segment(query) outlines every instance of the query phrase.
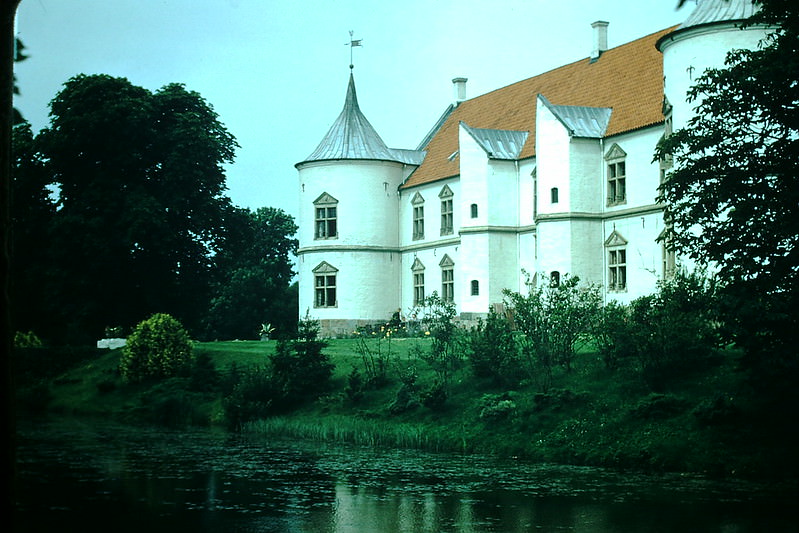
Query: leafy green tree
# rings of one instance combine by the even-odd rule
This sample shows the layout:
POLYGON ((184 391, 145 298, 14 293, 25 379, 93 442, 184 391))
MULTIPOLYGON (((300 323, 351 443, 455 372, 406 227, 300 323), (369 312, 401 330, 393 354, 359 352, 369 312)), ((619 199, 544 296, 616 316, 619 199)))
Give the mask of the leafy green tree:
POLYGON ((173 377, 180 371, 188 367, 193 362, 193 345, 186 331, 178 320, 167 314, 158 313, 138 324, 133 332, 128 338, 120 362, 120 372, 125 380, 131 382, 138 382, 150 379, 173 377))
POLYGON ((35 140, 60 195, 50 238, 46 244, 51 253, 49 297, 62 312, 62 323, 66 330, 81 332, 92 339, 108 325, 133 324, 137 317, 163 309, 181 318, 189 327, 196 328, 207 308, 213 272, 213 257, 221 246, 221 233, 230 202, 225 193, 224 163, 232 162, 237 141, 224 128, 213 109, 198 93, 186 90, 181 84, 171 84, 153 93, 126 80, 105 75, 79 75, 70 79, 51 103, 51 123, 35 140))
POLYGON ((224 237, 220 252, 215 258, 217 268, 211 304, 206 323, 206 337, 211 338, 234 338, 245 339, 258 338, 260 324, 269 323, 275 327, 277 334, 291 334, 296 326, 298 319, 294 293, 295 289, 290 285, 293 274, 291 256, 296 253, 297 241, 294 237, 297 227, 292 217, 278 208, 260 208, 255 211, 235 207, 227 213, 224 237))
POLYGON ((796 347, 799 342, 799 204, 799 20, 799 3, 785 0, 761 0, 762 10, 748 22, 769 24, 774 30, 757 50, 734 50, 728 54, 724 68, 706 70, 689 93, 689 100, 696 103, 695 115, 686 126, 665 139, 657 150, 656 158, 674 157, 674 167, 660 188, 659 201, 665 205, 665 216, 672 225, 670 233, 663 237, 678 251, 702 264, 717 264, 736 343, 746 349, 751 365, 772 368, 776 374, 787 368, 797 369, 796 347))
POLYGON ((429 296, 425 297, 421 304, 422 308, 422 321, 427 330, 432 341, 429 350, 420 352, 421 357, 429 364, 436 374, 438 382, 434 388, 438 393, 446 395, 446 390, 449 386, 451 377, 461 366, 463 359, 459 344, 461 337, 455 325, 456 308, 453 302, 443 299, 435 291, 429 296))

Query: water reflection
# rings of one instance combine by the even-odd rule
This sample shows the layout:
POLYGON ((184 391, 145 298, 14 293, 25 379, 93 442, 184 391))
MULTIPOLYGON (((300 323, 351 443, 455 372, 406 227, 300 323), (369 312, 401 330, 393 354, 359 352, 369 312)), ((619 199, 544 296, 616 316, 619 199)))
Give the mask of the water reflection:
POLYGON ((718 483, 698 477, 674 475, 651 477, 586 468, 557 467, 496 459, 291 442, 271 442, 207 430, 178 431, 64 421, 24 426, 20 431, 17 531, 160 531, 325 532, 381 532, 438 531, 470 533, 540 531, 569 531, 581 533, 658 532, 684 531, 728 533, 798 531, 792 503, 797 489, 742 483, 718 483))

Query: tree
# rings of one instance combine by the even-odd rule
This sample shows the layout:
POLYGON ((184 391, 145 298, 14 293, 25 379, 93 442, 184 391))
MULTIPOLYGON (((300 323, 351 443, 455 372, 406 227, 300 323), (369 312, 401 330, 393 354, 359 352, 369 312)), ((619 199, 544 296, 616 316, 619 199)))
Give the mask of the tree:
POLYGON ((50 240, 46 244, 51 251, 50 296, 62 312, 61 323, 65 331, 80 332, 91 339, 109 325, 130 325, 151 312, 166 311, 175 315, 190 328, 196 328, 207 308, 213 272, 213 257, 221 246, 223 222, 231 204, 225 193, 224 164, 233 160, 236 141, 227 131, 212 108, 198 93, 186 90, 181 84, 171 84, 153 93, 126 80, 105 75, 78 75, 69 80, 51 103, 51 123, 36 139, 53 182, 58 187, 59 198, 50 240))
POLYGON ((724 286, 735 339, 754 359, 796 367, 795 347, 799 342, 799 320, 795 311, 799 305, 799 4, 785 0, 761 0, 762 10, 748 22, 769 24, 774 30, 757 50, 734 50, 728 54, 724 68, 706 70, 689 93, 689 101, 697 103, 694 116, 685 127, 665 139, 656 151, 656 158, 674 157, 674 167, 660 188, 659 201, 665 205, 665 217, 671 224, 671 231, 663 237, 675 249, 700 263, 717 265, 719 279, 724 286))
POLYGON ((263 323, 271 323, 279 334, 284 335, 292 333, 298 321, 297 308, 290 285, 293 274, 291 257, 296 251, 298 243, 293 237, 298 229, 291 216, 276 208, 260 208, 253 212, 247 209, 235 208, 229 211, 226 218, 224 238, 220 251, 216 258, 217 272, 210 309, 206 321, 206 334, 207 338, 241 339, 258 338, 258 328, 263 323))
POLYGON ((48 305, 47 274, 48 248, 42 244, 49 242, 49 231, 56 211, 48 189, 50 179, 43 162, 35 152, 34 137, 29 123, 22 123, 14 127, 12 137, 14 174, 12 182, 11 230, 12 276, 14 282, 11 287, 12 300, 14 304, 13 328, 18 331, 40 330, 38 326, 53 321, 53 308, 48 305))

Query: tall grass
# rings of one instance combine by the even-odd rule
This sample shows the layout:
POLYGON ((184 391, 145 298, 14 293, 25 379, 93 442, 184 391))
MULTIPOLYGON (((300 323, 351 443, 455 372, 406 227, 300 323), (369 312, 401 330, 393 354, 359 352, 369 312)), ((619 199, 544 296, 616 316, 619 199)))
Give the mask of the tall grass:
POLYGON ((245 426, 245 431, 261 435, 299 438, 322 442, 345 442, 363 446, 414 449, 441 452, 467 452, 472 451, 465 438, 460 435, 453 435, 423 424, 401 423, 389 420, 380 420, 364 419, 346 416, 327 416, 323 418, 297 416, 288 417, 273 417, 252 422, 245 426))

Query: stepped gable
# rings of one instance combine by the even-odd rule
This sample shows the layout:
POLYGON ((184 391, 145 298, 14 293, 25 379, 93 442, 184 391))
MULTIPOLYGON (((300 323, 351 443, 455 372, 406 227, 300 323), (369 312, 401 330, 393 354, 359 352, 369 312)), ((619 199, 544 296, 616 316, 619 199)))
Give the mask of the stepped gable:
POLYGON ((438 131, 423 148, 427 154, 421 166, 415 170, 401 187, 407 188, 459 175, 459 157, 451 157, 458 149, 459 122, 463 122, 473 128, 524 131, 530 132, 518 158, 523 159, 535 156, 536 107, 537 95, 542 93, 554 106, 576 106, 613 109, 604 136, 609 136, 657 124, 662 123, 663 81, 662 55, 654 45, 661 37, 675 30, 675 26, 605 51, 594 63, 587 58, 463 102, 455 108, 438 131))

